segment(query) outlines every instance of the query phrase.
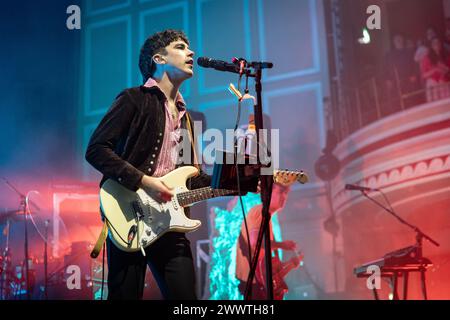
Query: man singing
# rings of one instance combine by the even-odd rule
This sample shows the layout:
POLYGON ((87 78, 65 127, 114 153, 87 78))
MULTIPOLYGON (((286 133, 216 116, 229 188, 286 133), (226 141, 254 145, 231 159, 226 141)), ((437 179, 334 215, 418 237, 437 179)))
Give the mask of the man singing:
MULTIPOLYGON (((168 201, 174 192, 156 178, 165 175, 180 165, 178 160, 182 155, 177 150, 191 148, 189 139, 183 138, 182 129, 191 130, 190 119, 185 102, 179 90, 183 82, 193 76, 193 52, 189 47, 189 41, 183 32, 172 30, 165 30, 148 37, 140 51, 139 65, 144 81, 144 85, 124 90, 119 94, 91 137, 86 154, 86 160, 104 175, 101 184, 107 179, 113 179, 127 188, 134 191, 142 187, 154 194, 158 201, 168 201)), ((108 238, 107 243, 108 271, 108 299, 142 299, 143 295, 146 267, 149 266, 165 299, 196 299, 195 288, 195 275, 190 244, 184 233, 168 232, 147 248, 145 257, 139 252, 130 253, 120 250, 108 238)), ((199 175, 188 181, 188 189, 194 189, 207 186, 211 183, 209 176, 201 171, 199 175)), ((181 165, 189 165, 194 163, 196 148, 192 148, 191 163, 182 163, 181 165)))

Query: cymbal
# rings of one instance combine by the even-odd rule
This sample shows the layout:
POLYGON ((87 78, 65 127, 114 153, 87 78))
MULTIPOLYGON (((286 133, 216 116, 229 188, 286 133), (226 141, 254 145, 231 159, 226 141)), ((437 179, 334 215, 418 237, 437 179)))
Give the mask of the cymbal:
POLYGON ((4 211, 0 213, 0 224, 4 224, 9 219, 16 220, 14 221, 22 220, 23 214, 18 214, 18 213, 23 211, 19 210, 9 210, 5 209, 4 211))
POLYGON ((13 214, 17 213, 22 212, 22 210, 16 209, 10 210, 12 209, 4 209, 1 213, 0 211, 0 216, 2 215, 13 214))

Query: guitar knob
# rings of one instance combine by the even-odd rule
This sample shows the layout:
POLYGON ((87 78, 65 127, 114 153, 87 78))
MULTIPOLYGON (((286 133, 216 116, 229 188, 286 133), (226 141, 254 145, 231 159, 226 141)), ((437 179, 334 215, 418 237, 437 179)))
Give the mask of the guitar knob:
POLYGON ((151 235, 151 230, 149 229, 146 230, 146 235, 149 236, 151 235))

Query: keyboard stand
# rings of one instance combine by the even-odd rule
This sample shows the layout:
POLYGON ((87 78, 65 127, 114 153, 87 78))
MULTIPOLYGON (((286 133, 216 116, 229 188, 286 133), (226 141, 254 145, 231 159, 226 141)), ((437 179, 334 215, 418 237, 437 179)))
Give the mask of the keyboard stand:
MULTIPOLYGON (((390 282, 391 292, 393 296, 391 300, 400 300, 400 296, 398 290, 399 283, 399 279, 402 278, 403 282, 403 293, 402 291, 403 300, 407 300, 408 296, 409 274, 412 272, 420 272, 421 289, 424 300, 427 300, 426 279, 425 275, 428 267, 433 266, 430 260, 426 258, 422 258, 424 263, 413 265, 411 264, 402 266, 388 267, 381 267, 381 272, 380 276, 385 278, 389 278, 390 282)), ((375 300, 380 300, 377 290, 374 286, 372 289, 375 300)), ((371 274, 365 273, 359 273, 356 277, 363 278, 371 276, 371 274)))

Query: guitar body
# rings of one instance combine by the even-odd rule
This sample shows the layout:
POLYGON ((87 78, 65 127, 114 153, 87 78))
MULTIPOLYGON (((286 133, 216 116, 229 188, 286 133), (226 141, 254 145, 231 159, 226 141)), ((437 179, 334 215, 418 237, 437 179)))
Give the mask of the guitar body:
POLYGON ((174 195, 170 201, 165 203, 159 203, 145 190, 140 188, 135 192, 126 188, 114 180, 110 179, 103 184, 100 191, 100 202, 103 214, 106 218, 110 238, 115 245, 123 251, 132 252, 138 251, 152 244, 164 234, 170 231, 185 232, 196 231, 201 225, 200 220, 193 220, 186 217, 183 207, 179 204, 177 195, 183 192, 189 191, 186 186, 187 179, 197 175, 198 171, 195 167, 189 166, 183 166, 158 179, 174 191, 174 195))
MULTIPOLYGON (((272 257, 272 272, 273 294, 273 300, 283 300, 284 296, 288 291, 288 286, 284 279, 288 273, 299 266, 300 262, 303 258, 302 254, 301 256, 293 256, 289 261, 283 263, 278 256, 272 257)), ((257 289, 252 292, 253 298, 258 299, 267 299, 267 294, 265 288, 265 263, 263 262, 259 264, 259 272, 256 273, 256 283, 255 288, 257 289)))
MULTIPOLYGON (((183 232, 189 232, 197 230, 201 225, 201 221, 189 219, 185 214, 184 207, 196 202, 219 196, 225 196, 237 192, 232 190, 214 189, 208 187, 189 191, 186 186, 187 179, 198 175, 198 169, 192 166, 182 166, 159 178, 167 187, 173 189, 174 195, 171 200, 165 203, 158 203, 147 190, 140 188, 135 192, 126 188, 114 180, 110 179, 106 180, 100 190, 100 203, 102 211, 105 217, 109 232, 109 236, 113 243, 120 249, 127 252, 135 252, 141 250, 145 256, 144 248, 152 244, 164 234, 170 231, 183 232)), ((301 171, 300 173, 280 171, 275 177, 282 176, 284 180, 295 179, 299 175, 304 175, 301 171)))
POLYGON ((272 276, 273 284, 273 288, 274 300, 283 300, 284 296, 284 294, 288 292, 288 288, 287 284, 284 280, 283 273, 283 265, 280 259, 276 256, 272 258, 272 262, 273 278, 272 276))

